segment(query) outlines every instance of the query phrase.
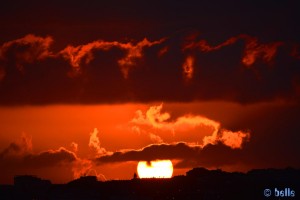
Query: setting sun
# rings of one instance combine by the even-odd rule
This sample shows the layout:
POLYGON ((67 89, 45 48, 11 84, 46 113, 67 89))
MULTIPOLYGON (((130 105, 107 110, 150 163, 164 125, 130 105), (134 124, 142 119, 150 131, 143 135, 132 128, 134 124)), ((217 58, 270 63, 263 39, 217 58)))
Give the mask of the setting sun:
POLYGON ((173 166, 171 161, 169 160, 158 160, 154 161, 149 161, 151 162, 144 161, 140 161, 138 164, 137 168, 138 174, 140 178, 171 178, 173 173, 173 166))

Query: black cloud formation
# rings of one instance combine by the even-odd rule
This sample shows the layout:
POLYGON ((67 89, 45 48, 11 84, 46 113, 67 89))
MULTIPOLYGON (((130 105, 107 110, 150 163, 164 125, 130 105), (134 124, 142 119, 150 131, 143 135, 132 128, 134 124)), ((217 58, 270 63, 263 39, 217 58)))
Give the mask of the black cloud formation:
POLYGON ((0 152, 0 169, 5 170, 9 170, 9 167, 20 167, 33 169, 34 168, 40 168, 57 166, 63 163, 71 163, 78 160, 77 156, 72 152, 62 147, 56 150, 51 150, 45 151, 38 153, 33 153, 31 150, 30 143, 25 143, 24 141, 21 143, 17 143, 13 142, 6 148, 0 152))
POLYGON ((192 146, 186 143, 180 142, 182 143, 171 144, 167 144, 151 145, 144 148, 140 150, 132 150, 121 152, 115 152, 111 155, 106 155, 93 160, 98 164, 112 163, 116 162, 139 161, 147 161, 169 159, 175 160, 179 160, 179 163, 174 167, 179 168, 189 168, 198 166, 213 167, 219 167, 230 164, 235 164, 242 160, 242 150, 234 150, 220 143, 213 145, 210 144, 202 148, 199 146, 192 146))

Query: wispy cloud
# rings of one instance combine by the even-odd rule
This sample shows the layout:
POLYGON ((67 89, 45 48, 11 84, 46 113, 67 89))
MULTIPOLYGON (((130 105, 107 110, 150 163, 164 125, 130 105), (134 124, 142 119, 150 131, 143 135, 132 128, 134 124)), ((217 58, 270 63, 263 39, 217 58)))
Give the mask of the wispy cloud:
POLYGON ((81 66, 82 63, 89 64, 94 58, 93 50, 100 50, 107 51, 114 47, 121 49, 126 51, 126 56, 123 58, 118 60, 118 64, 119 64, 124 77, 124 78, 128 78, 128 73, 130 68, 136 64, 136 60, 143 57, 143 49, 155 45, 162 43, 165 39, 151 42, 146 38, 141 41, 135 44, 130 42, 124 43, 116 41, 111 41, 113 42, 98 40, 84 45, 80 45, 75 47, 70 45, 66 47, 66 48, 59 52, 66 60, 68 60, 73 68, 74 75, 80 74, 81 66))
POLYGON ((240 34, 242 35, 235 36, 230 38, 224 42, 218 45, 214 46, 209 45, 207 41, 205 40, 201 40, 197 42, 193 41, 190 42, 184 45, 182 50, 184 51, 188 51, 192 50, 197 49, 203 52, 207 52, 216 51, 224 47, 231 45, 235 43, 239 40, 244 40, 245 42, 245 46, 243 56, 241 61, 245 66, 249 67, 254 64, 257 60, 257 59, 261 59, 265 62, 267 63, 271 62, 274 57, 276 54, 278 47, 284 44, 283 42, 273 42, 266 44, 259 43, 257 38, 244 34, 240 34))
MULTIPOLYGON (((162 112, 163 104, 156 106, 152 106, 147 110, 145 114, 140 110, 136 110, 136 115, 131 121, 134 129, 139 131, 143 130, 143 126, 147 126, 157 131, 169 131, 174 134, 178 131, 184 132, 187 134, 193 129, 205 126, 211 128, 211 134, 204 136, 202 140, 203 142, 201 146, 203 147, 209 144, 216 144, 220 142, 232 148, 233 149, 237 148, 241 148, 243 143, 249 140, 250 136, 250 131, 232 131, 221 128, 221 123, 203 116, 197 115, 191 115, 191 114, 178 117, 177 119, 170 121, 169 120, 171 117, 170 113, 166 112, 162 112)), ((199 134, 199 138, 201 138, 200 133, 199 134)), ((158 133, 155 134, 159 136, 158 133)))
POLYGON ((136 64, 136 60, 142 58, 143 54, 143 49, 147 47, 151 47, 151 46, 159 44, 166 40, 165 39, 165 38, 155 41, 152 42, 150 41, 146 38, 144 38, 144 39, 136 44, 128 43, 119 44, 119 46, 122 50, 123 49, 127 50, 127 55, 123 58, 119 60, 118 61, 119 64, 121 68, 124 78, 128 78, 128 73, 130 68, 136 64))
POLYGON ((205 40, 201 40, 197 42, 193 41, 184 45, 182 50, 184 51, 194 49, 199 49, 201 51, 206 52, 215 51, 221 49, 221 48, 235 43, 240 37, 238 36, 236 37, 232 37, 227 40, 224 42, 218 45, 214 46, 209 45, 209 43, 205 40))
POLYGON ((63 56, 70 64, 72 66, 73 72, 72 70, 72 75, 76 76, 80 74, 81 72, 81 67, 82 63, 89 64, 94 58, 93 51, 96 50, 102 50, 106 51, 110 49, 114 46, 118 46, 118 42, 109 42, 98 40, 94 41, 87 44, 75 46, 69 45, 64 49, 59 52, 58 54, 63 56))
POLYGON ((103 149, 100 145, 100 141, 98 137, 98 130, 96 127, 92 133, 90 133, 89 146, 90 147, 95 150, 97 155, 99 155, 106 154, 107 152, 104 147, 103 149))
POLYGON ((244 38, 246 42, 246 44, 243 58, 242 59, 243 64, 249 67, 255 63, 259 58, 263 60, 263 61, 267 63, 271 62, 276 54, 277 50, 279 46, 283 45, 283 42, 275 42, 267 44, 261 44, 259 43, 257 38, 252 37, 245 35, 243 35, 242 38, 244 38))

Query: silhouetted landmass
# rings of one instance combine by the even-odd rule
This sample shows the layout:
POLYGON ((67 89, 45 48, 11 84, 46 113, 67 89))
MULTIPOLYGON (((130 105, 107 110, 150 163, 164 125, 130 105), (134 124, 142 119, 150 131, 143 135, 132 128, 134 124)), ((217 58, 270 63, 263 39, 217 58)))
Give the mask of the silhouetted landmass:
POLYGON ((70 182, 66 184, 51 184, 51 182, 34 176, 16 176, 14 179, 14 185, 0 185, 0 199, 71 199, 146 199, 240 199, 249 199, 253 200, 262 199, 300 199, 300 170, 291 168, 283 169, 262 169, 252 170, 247 173, 233 172, 230 173, 219 170, 208 170, 204 168, 194 168, 186 173, 186 176, 176 176, 170 179, 139 179, 135 177, 131 180, 114 180, 102 182, 97 180, 95 176, 86 176, 70 182), (271 197, 265 197, 268 193, 271 197), (266 190, 270 189, 271 194, 266 190))

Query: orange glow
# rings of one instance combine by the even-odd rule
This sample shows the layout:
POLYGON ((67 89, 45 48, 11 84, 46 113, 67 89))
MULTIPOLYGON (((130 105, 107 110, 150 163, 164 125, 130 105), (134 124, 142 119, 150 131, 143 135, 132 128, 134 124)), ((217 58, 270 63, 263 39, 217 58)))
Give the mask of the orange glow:
MULTIPOLYGON (((0 153, 5 152, 2 164, 3 172, 6 176, 0 183, 10 183, 14 174, 32 174, 51 179, 55 183, 64 183, 80 176, 91 174, 104 175, 107 180, 116 179, 130 179, 133 172, 137 170, 136 160, 125 162, 108 163, 97 165, 91 161, 97 157, 116 152, 124 152, 128 149, 138 151, 149 145, 166 143, 165 144, 177 143, 182 141, 195 145, 215 144, 220 142, 233 149, 243 148, 243 144, 249 140, 251 128, 247 133, 243 130, 235 131, 225 128, 240 117, 240 113, 247 115, 265 108, 270 108, 281 105, 281 103, 256 104, 244 106, 238 104, 222 102, 165 103, 161 104, 155 102, 151 104, 125 104, 103 105, 56 105, 46 106, 0 107, 0 119, 1 123, 0 130, 0 153), (9 168, 3 168, 10 163, 22 161, 29 154, 33 159, 28 165, 15 165, 9 168), (48 156, 55 160, 48 166, 45 159, 38 166, 44 167, 40 169, 27 167, 48 156)), ((173 158, 171 164, 169 160, 169 177, 184 173, 183 168, 171 168, 176 162, 173 158)), ((144 166, 144 170, 152 176, 151 171, 157 165, 140 161, 139 166, 144 166)), ((143 172, 139 172, 140 178, 147 177, 143 172)), ((140 158, 147 160, 146 156, 140 158)), ((168 177, 162 173, 160 176, 168 177)))
POLYGON ((184 78, 187 80, 188 80, 192 79, 194 71, 194 58, 192 56, 188 56, 185 61, 182 67, 183 69, 184 78))
POLYGON ((148 163, 145 161, 140 161, 138 164, 137 168, 138 174, 140 178, 171 178, 173 173, 173 166, 171 161, 169 160, 157 160, 155 161, 150 161, 150 163, 148 163))
POLYGON ((277 52, 278 47, 282 45, 282 42, 277 42, 266 44, 259 44, 256 38, 246 37, 246 45, 244 55, 242 59, 243 64, 249 67, 250 66, 254 64, 258 58, 260 58, 265 62, 269 62, 273 59, 277 52))
POLYGON ((232 149, 241 148, 244 141, 248 141, 250 137, 250 133, 248 132, 239 131, 235 132, 230 131, 226 130, 223 130, 222 135, 220 139, 224 144, 232 148, 232 149))

